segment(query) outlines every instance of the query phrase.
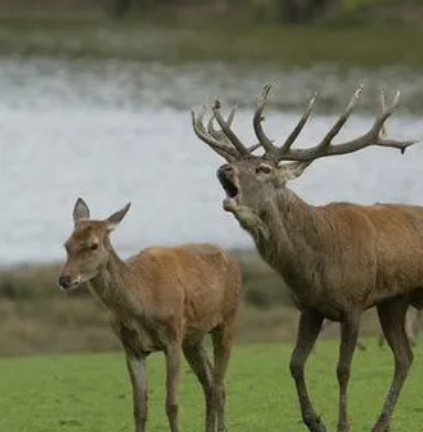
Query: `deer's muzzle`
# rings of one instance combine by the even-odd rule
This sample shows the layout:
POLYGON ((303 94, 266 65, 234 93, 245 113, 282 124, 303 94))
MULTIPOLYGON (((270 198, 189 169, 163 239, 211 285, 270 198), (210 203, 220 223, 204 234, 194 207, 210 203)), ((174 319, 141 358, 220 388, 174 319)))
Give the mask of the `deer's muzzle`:
POLYGON ((238 195, 239 191, 234 178, 234 169, 230 165, 226 164, 219 168, 217 172, 217 176, 221 184, 225 191, 228 198, 234 198, 238 195))
POLYGON ((63 290, 67 291, 71 289, 76 288, 81 282, 81 277, 73 277, 65 275, 60 275, 58 278, 58 284, 63 290))

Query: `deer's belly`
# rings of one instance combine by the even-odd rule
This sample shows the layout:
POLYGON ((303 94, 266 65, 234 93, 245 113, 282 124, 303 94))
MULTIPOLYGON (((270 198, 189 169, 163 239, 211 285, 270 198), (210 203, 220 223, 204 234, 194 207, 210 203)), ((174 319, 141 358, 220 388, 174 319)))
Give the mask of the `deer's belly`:
POLYGON ((125 322, 120 321, 112 323, 112 327, 126 350, 136 355, 146 355, 150 353, 163 350, 166 344, 165 337, 161 335, 160 328, 156 326, 149 326, 134 320, 133 321, 125 322))

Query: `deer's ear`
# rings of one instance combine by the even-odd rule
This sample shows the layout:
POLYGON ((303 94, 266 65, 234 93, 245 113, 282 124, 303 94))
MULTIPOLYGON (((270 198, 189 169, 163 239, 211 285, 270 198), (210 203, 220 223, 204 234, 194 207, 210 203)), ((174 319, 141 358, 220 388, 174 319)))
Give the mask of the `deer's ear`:
POLYGON ((114 230, 119 224, 125 216, 129 209, 132 203, 128 203, 125 207, 118 211, 114 213, 106 219, 108 231, 110 232, 114 230))
POLYGON ((75 204, 73 212, 73 218, 75 225, 78 221, 82 220, 88 220, 90 216, 90 212, 88 206, 82 198, 78 198, 75 204))
POLYGON ((308 161, 306 162, 294 162, 287 164, 282 165, 278 167, 278 175, 282 181, 287 181, 292 180, 299 177, 304 171, 311 163, 313 161, 308 161))

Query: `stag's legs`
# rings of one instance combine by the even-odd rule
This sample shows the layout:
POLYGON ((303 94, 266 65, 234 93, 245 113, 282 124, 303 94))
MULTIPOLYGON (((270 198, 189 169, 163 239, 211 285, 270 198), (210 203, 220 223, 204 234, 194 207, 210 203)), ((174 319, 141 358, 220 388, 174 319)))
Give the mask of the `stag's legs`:
POLYGON ((206 405, 206 421, 205 432, 215 432, 215 422, 216 412, 213 401, 214 399, 213 390, 212 367, 207 357, 207 354, 202 341, 195 344, 185 344, 183 347, 184 354, 189 364, 202 386, 204 392, 206 405))
POLYGON ((166 357, 166 411, 168 418, 171 432, 178 432, 178 395, 180 376, 180 366, 181 348, 179 344, 174 343, 168 347, 165 353, 166 357))
POLYGON ((326 430, 318 415, 314 412, 308 393, 304 376, 304 369, 306 361, 312 350, 322 327, 323 317, 319 312, 307 309, 302 311, 300 319, 296 345, 291 358, 290 365, 291 374, 295 381, 298 397, 300 404, 303 421, 311 432, 325 432, 326 430))
POLYGON ((360 314, 355 311, 345 315, 341 323, 341 337, 340 354, 337 369, 337 375, 340 393, 339 396, 339 411, 338 432, 350 432, 351 429, 348 421, 347 408, 347 391, 350 374, 351 363, 358 339, 360 314))
POLYGON ((226 323, 213 329, 211 333, 214 351, 214 360, 215 365, 214 370, 214 399, 216 404, 217 414, 217 428, 218 432, 223 432, 226 430, 225 423, 225 404, 226 396, 224 379, 228 364, 231 352, 233 336, 233 322, 229 323, 226 323))
POLYGON ((409 306, 405 319, 405 331, 407 335, 410 345, 413 346, 415 345, 414 326, 413 327, 414 319, 414 313, 415 309, 410 307, 409 306))
POLYGON ((126 360, 132 386, 133 392, 134 415, 136 432, 145 432, 145 425, 147 417, 147 381, 145 363, 145 357, 135 357, 128 352, 126 355, 126 360))
POLYGON ((412 346, 415 346, 420 332, 421 322, 420 324, 422 311, 414 307, 409 307, 406 317, 406 331, 409 341, 412 346))
POLYGON ((421 321, 423 310, 421 309, 414 308, 413 326, 413 332, 414 344, 416 344, 418 336, 420 335, 421 329, 421 321))
POLYGON ((405 329, 405 319, 408 306, 406 299, 399 298, 395 298, 386 301, 378 305, 377 308, 380 321, 385 337, 393 353, 395 360, 395 367, 393 379, 381 413, 372 431, 373 432, 384 432, 388 429, 392 413, 397 402, 400 392, 405 381, 412 363, 413 356, 405 329))

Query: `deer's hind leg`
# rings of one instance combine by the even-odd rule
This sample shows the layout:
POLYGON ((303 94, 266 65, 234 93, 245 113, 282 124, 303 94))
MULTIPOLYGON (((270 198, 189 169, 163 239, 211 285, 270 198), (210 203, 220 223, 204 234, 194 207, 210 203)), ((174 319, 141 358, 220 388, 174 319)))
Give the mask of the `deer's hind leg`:
POLYGON ((377 305, 378 314, 385 337, 392 351, 395 361, 395 366, 393 379, 381 413, 375 425, 371 432, 384 432, 388 430, 391 417, 404 383, 406 379, 413 360, 413 356, 405 329, 405 320, 408 307, 408 299, 397 297, 383 302, 377 305))
POLYGON ((216 411, 214 402, 212 370, 213 370, 204 347, 204 340, 193 343, 183 343, 183 351, 187 361, 195 374, 203 389, 205 399, 206 413, 205 432, 215 432, 215 427, 216 411))
POLYGON ((213 344, 214 356, 214 369, 213 373, 214 391, 214 400, 216 405, 217 415, 217 432, 223 432, 226 430, 225 419, 225 409, 226 393, 224 380, 229 361, 233 342, 234 322, 230 321, 222 324, 212 330, 211 335, 213 344))

